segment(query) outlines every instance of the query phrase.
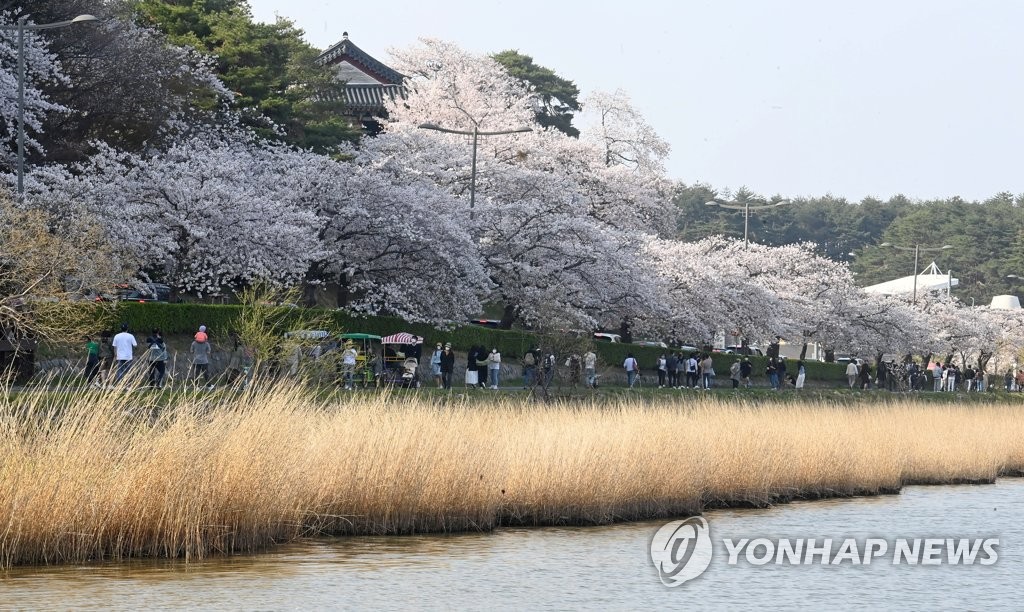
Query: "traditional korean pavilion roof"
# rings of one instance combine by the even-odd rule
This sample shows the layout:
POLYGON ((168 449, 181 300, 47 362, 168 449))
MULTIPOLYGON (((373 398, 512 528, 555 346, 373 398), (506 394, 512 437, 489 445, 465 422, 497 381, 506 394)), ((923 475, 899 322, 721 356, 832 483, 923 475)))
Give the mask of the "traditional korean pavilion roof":
POLYGON ((371 56, 349 40, 348 32, 344 32, 342 40, 329 48, 318 56, 317 63, 334 67, 338 80, 344 82, 343 95, 347 115, 351 115, 358 119, 371 134, 380 128, 375 118, 384 116, 386 112, 385 101, 405 97, 404 76, 371 56))

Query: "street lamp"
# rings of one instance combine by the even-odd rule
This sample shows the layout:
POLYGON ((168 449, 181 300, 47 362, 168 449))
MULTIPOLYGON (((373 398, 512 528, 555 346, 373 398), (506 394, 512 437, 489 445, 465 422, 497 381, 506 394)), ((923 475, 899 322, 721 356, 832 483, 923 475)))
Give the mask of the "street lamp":
POLYGON ((7 26, 0 26, 0 30, 17 31, 18 47, 18 77, 18 152, 17 186, 19 202, 24 196, 24 169, 25 157, 24 102, 25 68, 25 58, 24 39, 26 31, 33 31, 59 28, 81 23, 99 21, 94 15, 82 14, 70 20, 45 24, 28 24, 26 16, 19 17, 17 25, 7 26))
POLYGON ((744 214, 744 243, 745 249, 748 245, 748 239, 749 217, 751 211, 757 211, 782 206, 790 203, 790 201, 785 199, 777 202, 763 205, 751 206, 749 201, 745 200, 743 203, 735 202, 724 203, 713 200, 705 202, 705 206, 715 206, 726 209, 735 210, 742 210, 744 214))
POLYGON ((481 136, 492 136, 531 132, 534 131, 529 127, 523 127, 509 130, 491 131, 480 131, 476 125, 474 125, 472 131, 468 131, 445 128, 433 123, 425 123, 418 125, 418 128, 472 137, 472 154, 471 177, 470 192, 471 190, 470 211, 470 220, 474 220, 476 165, 478 138, 481 136))
MULTIPOLYGON (((884 242, 879 245, 881 247, 886 247, 899 250, 914 251, 913 303, 916 304, 918 267, 919 259, 919 253, 922 252, 948 250, 954 247, 948 244, 938 247, 920 247, 919 243, 911 247, 898 246, 888 242, 884 242)), ((951 271, 950 273, 950 287, 951 285, 951 271)))

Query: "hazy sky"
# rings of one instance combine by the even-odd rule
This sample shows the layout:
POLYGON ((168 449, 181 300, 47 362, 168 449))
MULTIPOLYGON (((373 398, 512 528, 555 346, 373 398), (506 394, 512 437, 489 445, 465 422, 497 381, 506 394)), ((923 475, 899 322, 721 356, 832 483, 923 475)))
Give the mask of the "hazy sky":
POLYGON ((442 38, 479 54, 516 49, 578 84, 582 91, 624 89, 673 150, 667 167, 672 178, 734 189, 744 185, 764 195, 807 196, 830 193, 852 199, 901 193, 913 198, 959 196, 978 200, 1002 191, 1024 193, 1024 70, 1024 2, 1016 0, 912 0, 886 1, 758 0, 593 2, 450 0, 391 0, 370 6, 323 0, 250 0, 256 19, 268 21, 277 14, 295 20, 312 44, 325 49, 348 31, 353 42, 386 63, 388 48, 412 46, 419 37, 442 38))

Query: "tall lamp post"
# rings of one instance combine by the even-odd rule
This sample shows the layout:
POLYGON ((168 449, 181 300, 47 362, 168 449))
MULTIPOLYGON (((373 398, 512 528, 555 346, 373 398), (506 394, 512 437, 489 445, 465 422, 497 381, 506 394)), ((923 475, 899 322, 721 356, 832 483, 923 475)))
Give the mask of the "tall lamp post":
POLYGON ((423 123, 418 126, 418 128, 472 137, 472 157, 470 190, 471 194, 470 207, 470 220, 475 219, 475 213, 474 209, 475 203, 476 164, 478 140, 480 136, 492 136, 531 132, 534 131, 529 127, 523 127, 509 130, 491 131, 480 131, 475 124, 471 131, 458 130, 445 128, 433 123, 423 123))
MULTIPOLYGON (((914 252, 913 303, 916 304, 919 257, 919 252, 939 251, 953 249, 951 245, 947 244, 940 247, 921 247, 918 243, 912 247, 898 246, 888 242, 883 242, 878 246, 914 252)), ((950 271, 950 285, 952 280, 950 271)))
POLYGON ((791 203, 788 199, 768 204, 751 206, 749 200, 742 202, 721 202, 712 200, 705 203, 706 206, 715 206, 726 209, 735 210, 742 210, 744 218, 744 243, 745 249, 748 245, 749 216, 751 212, 761 210, 782 206, 791 203))
POLYGON ((82 14, 70 20, 45 24, 28 24, 25 16, 20 17, 16 25, 8 26, 0 26, 0 30, 11 31, 16 31, 18 48, 17 53, 18 71, 17 75, 18 83, 18 134, 17 138, 18 150, 17 185, 18 197, 21 201, 24 196, 25 134, 24 123, 24 115, 25 59, 25 32, 60 28, 80 23, 99 21, 94 15, 82 14))

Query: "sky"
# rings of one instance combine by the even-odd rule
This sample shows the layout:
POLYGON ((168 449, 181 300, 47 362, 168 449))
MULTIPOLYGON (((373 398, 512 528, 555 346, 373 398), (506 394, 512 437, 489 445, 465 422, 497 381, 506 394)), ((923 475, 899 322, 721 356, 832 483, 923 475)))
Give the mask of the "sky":
POLYGON ((1013 0, 923 0, 877 1, 765 0, 672 1, 398 0, 360 7, 332 0, 250 0, 254 16, 262 22, 285 16, 305 30, 307 41, 323 50, 340 39, 346 30, 357 46, 387 64, 389 49, 413 46, 421 36, 448 40, 469 51, 484 54, 514 48, 576 83, 583 92, 624 90, 673 151, 666 165, 671 179, 735 190, 744 185, 758 194, 791 197, 832 195, 856 201, 868 196, 884 199, 899 194, 916 199, 957 196, 981 200, 1000 192, 1024 193, 1021 153, 1024 140, 1024 38, 1017 29, 1024 20, 1024 2, 1013 0))

